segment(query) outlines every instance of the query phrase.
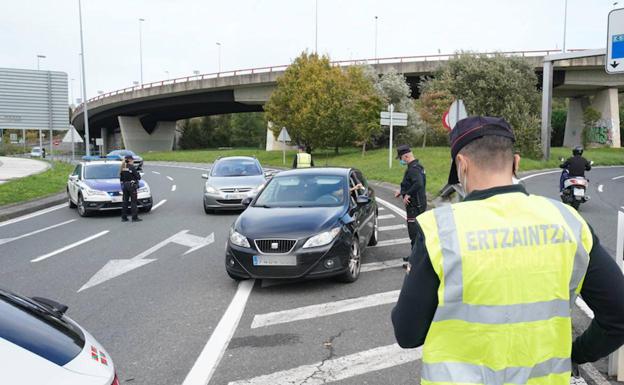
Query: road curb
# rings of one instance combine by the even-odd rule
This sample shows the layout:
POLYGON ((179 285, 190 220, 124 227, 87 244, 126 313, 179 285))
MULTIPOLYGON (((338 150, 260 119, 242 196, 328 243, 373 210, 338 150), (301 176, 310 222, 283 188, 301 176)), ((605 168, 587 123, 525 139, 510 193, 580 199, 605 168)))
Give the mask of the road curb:
POLYGON ((41 198, 38 198, 30 201, 17 203, 0 207, 0 222, 14 218, 54 206, 67 201, 67 196, 65 192, 41 198))

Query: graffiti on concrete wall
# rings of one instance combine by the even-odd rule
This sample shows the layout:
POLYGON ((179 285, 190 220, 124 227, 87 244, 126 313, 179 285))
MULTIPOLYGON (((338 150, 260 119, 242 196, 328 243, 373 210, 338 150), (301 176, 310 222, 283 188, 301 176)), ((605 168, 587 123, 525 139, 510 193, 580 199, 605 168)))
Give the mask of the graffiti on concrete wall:
POLYGON ((612 121, 605 119, 599 119, 590 130, 588 136, 589 142, 594 143, 605 145, 613 145, 613 136, 612 121))

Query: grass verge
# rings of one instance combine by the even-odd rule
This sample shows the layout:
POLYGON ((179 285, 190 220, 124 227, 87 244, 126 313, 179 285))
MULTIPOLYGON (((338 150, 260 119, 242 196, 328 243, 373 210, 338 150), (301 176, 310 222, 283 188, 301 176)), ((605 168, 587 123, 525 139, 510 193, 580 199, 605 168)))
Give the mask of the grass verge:
POLYGON ((0 206, 28 201, 33 199, 46 197, 64 191, 67 181, 68 176, 74 168, 72 165, 61 162, 51 162, 51 168, 42 173, 18 179, 12 180, 0 185, 0 206))
MULTIPOLYGON (((364 157, 358 149, 343 149, 337 156, 332 150, 315 152, 313 156, 316 166, 341 166, 354 167, 362 170, 368 179, 389 182, 398 184, 402 180, 404 168, 399 165, 397 160, 393 159, 393 168, 388 170, 388 149, 383 149, 368 151, 364 157)), ((150 161, 169 161, 203 163, 211 163, 219 157, 226 156, 244 155, 257 157, 263 166, 284 167, 291 167, 295 151, 286 151, 286 164, 283 163, 281 151, 268 152, 257 149, 233 149, 231 150, 203 150, 160 152, 154 152, 143 154, 144 159, 150 161)), ((449 147, 433 147, 431 148, 413 148, 415 155, 425 167, 427 174, 427 191, 435 195, 446 184, 450 163, 449 147)), ((597 148, 586 150, 584 154, 586 158, 594 161, 595 165, 624 165, 624 148, 597 148)), ((522 159, 519 172, 558 167, 560 157, 568 158, 571 154, 571 150, 566 148, 552 148, 550 161, 540 161, 529 159, 522 159)))

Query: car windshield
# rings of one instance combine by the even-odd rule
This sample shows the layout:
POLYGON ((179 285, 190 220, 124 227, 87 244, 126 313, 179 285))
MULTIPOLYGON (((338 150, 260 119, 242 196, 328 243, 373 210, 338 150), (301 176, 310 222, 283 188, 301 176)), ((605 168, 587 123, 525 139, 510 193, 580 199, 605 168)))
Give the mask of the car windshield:
POLYGON ((137 156, 132 151, 128 150, 116 150, 111 152, 107 155, 118 155, 123 157, 127 155, 133 156, 137 156))
POLYGON ((331 207, 343 205, 346 197, 346 182, 344 177, 332 175, 294 175, 290 176, 275 176, 258 197, 254 205, 257 207, 331 207))
POLYGON ((120 170, 120 163, 116 163, 96 164, 85 166, 85 179, 112 179, 119 178, 120 170))
POLYGON ((253 176, 262 175, 262 171, 256 161, 251 159, 228 159, 217 162, 212 170, 211 176, 222 177, 247 176, 253 176))

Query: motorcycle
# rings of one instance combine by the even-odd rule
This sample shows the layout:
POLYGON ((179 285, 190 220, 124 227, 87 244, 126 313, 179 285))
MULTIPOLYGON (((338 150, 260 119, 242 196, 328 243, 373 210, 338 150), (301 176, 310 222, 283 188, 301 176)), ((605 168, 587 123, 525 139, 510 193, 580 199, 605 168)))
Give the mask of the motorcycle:
MULTIPOLYGON (((587 202, 590 198, 588 194, 587 196, 587 191, 589 180, 583 177, 577 176, 569 177, 564 180, 563 189, 561 193, 561 198, 562 202, 571 206, 578 210, 581 203, 587 202)), ((569 171, 564 169, 564 172, 567 173, 569 171)), ((563 157, 560 161, 564 162, 563 157)), ((593 161, 589 163, 593 165, 593 161)))

